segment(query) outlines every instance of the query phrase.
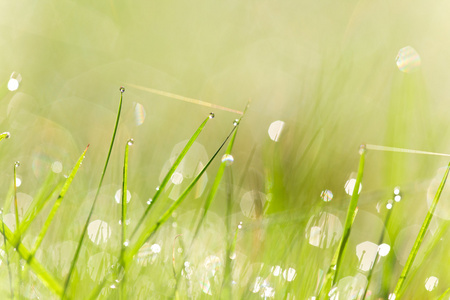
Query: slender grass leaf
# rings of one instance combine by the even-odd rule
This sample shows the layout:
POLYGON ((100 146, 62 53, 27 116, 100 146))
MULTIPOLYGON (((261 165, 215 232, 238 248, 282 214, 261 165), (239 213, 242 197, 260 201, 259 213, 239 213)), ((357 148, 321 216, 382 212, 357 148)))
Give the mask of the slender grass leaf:
POLYGON ((428 212, 413 246, 397 283, 393 293, 396 297, 397 300, 400 299, 403 292, 402 287, 403 289, 404 282, 407 277, 408 276, 414 262, 416 256, 422 243, 424 237, 427 231, 435 210, 440 198, 441 194, 446 182, 449 172, 450 166, 450 162, 441 181, 432 203, 429 208, 428 212))
POLYGON ((115 139, 117 131, 121 113, 123 100, 123 94, 125 90, 122 86, 120 89, 120 97, 118 110, 115 124, 110 145, 104 167, 101 176, 100 180, 93 203, 90 210, 88 217, 84 225, 74 256, 71 262, 71 265, 66 279, 64 285, 64 289, 61 297, 63 300, 66 296, 66 293, 69 286, 71 276, 74 269, 76 265, 84 239, 85 235, 97 201, 104 178, 109 162, 115 139))
POLYGON ((83 152, 76 163, 71 172, 66 180, 58 197, 53 205, 51 210, 37 238, 34 246, 31 252, 31 255, 34 255, 42 242, 55 215, 61 204, 61 203, 65 196, 74 178, 84 159, 87 151, 89 147, 89 144, 83 152))
POLYGON ((319 299, 326 299, 331 288, 331 287, 336 281, 344 251, 350 235, 351 229, 354 219, 356 215, 357 205, 359 197, 359 187, 362 180, 364 170, 366 150, 363 144, 360 149, 360 159, 359 163, 358 172, 355 185, 352 194, 350 202, 347 213, 343 234, 340 241, 335 253, 332 259, 329 269, 325 277, 324 283, 320 291, 319 299))
POLYGON ((132 239, 140 227, 144 222, 144 220, 149 212, 151 208, 158 199, 160 195, 169 181, 175 171, 187 153, 206 125, 209 119, 211 119, 215 116, 212 112, 200 125, 191 137, 181 152, 176 159, 171 168, 166 175, 159 186, 154 195, 151 203, 147 207, 144 213, 138 222, 137 225, 131 235, 132 239))
POLYGON ((4 240, 4 244, 6 260, 8 272, 10 287, 11 299, 14 299, 14 294, 12 280, 12 275, 9 260, 9 255, 7 247, 7 242, 5 234, 5 228, 3 220, 3 210, 0 211, 2 226, 2 233, 4 240))

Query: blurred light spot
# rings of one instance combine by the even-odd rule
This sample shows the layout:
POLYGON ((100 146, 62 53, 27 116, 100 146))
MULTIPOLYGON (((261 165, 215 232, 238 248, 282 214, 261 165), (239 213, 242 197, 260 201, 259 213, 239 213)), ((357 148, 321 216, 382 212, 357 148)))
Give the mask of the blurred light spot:
POLYGON ((158 244, 152 244, 150 248, 153 253, 160 253, 161 251, 161 246, 158 244))
POLYGON ((144 244, 140 249, 138 252, 137 257, 137 262, 141 265, 145 266, 149 263, 153 264, 157 258, 158 255, 161 251, 161 246, 158 244, 154 244, 150 245, 149 243, 144 243, 144 244))
POLYGON ((279 276, 281 274, 282 270, 282 268, 281 267, 277 265, 278 266, 275 266, 271 268, 271 272, 272 272, 274 276, 279 276))
POLYGON ((378 249, 378 245, 369 241, 364 241, 366 242, 361 243, 356 246, 356 254, 358 258, 359 261, 358 268, 363 271, 367 271, 371 269, 373 267, 377 253, 378 249))
POLYGON ((431 291, 438 286, 439 280, 438 278, 434 276, 431 276, 427 278, 425 282, 425 286, 426 290, 431 291))
POLYGON ((182 174, 178 172, 174 172, 171 177, 171 179, 172 183, 176 185, 181 184, 183 180, 183 176, 182 174))
POLYGON ((270 124, 268 131, 268 132, 270 139, 276 142, 277 142, 283 130, 285 123, 282 121, 278 120, 270 124))
POLYGON ((264 193, 257 191, 249 191, 244 194, 241 199, 240 204, 241 209, 243 214, 248 218, 254 219, 262 215, 265 202, 266 202, 266 196, 264 193))
POLYGON ((321 197, 323 201, 327 202, 331 201, 333 197, 333 193, 329 190, 324 190, 323 192, 322 190, 320 197, 321 197))
POLYGON ((111 235, 111 229, 109 225, 105 222, 100 220, 95 220, 89 224, 88 229, 87 228, 89 238, 91 241, 98 245, 101 243, 106 243, 109 239, 111 235))
POLYGON ((54 173, 61 173, 63 168, 63 166, 61 162, 60 161, 56 161, 52 163, 51 168, 54 173))
MULTIPOLYGON (((437 170, 437 173, 430 184, 427 191, 427 201, 428 207, 431 207, 435 196, 439 186, 441 182, 447 167, 442 167, 437 170)), ((446 220, 450 220, 450 201, 439 201, 434 211, 434 215, 446 220)), ((445 185, 442 191, 441 195, 441 199, 446 199, 450 198, 450 185, 445 185)))
POLYGON ((292 268, 290 268, 285 270, 284 270, 283 274, 283 278, 288 281, 289 281, 289 282, 294 280, 296 276, 296 270, 292 268))
POLYGON ((209 280, 208 278, 204 278, 204 274, 203 276, 199 283, 200 285, 200 287, 203 293, 210 295, 212 295, 211 289, 211 285, 209 280))
POLYGON ((419 68, 421 64, 421 60, 419 55, 414 48, 410 47, 412 46, 406 46, 408 47, 401 48, 398 53, 396 60, 397 67, 398 67, 400 71, 407 73, 409 73, 414 71, 419 68))
MULTIPOLYGON (((356 180, 357 179, 352 178, 348 180, 347 181, 345 184, 345 191, 348 195, 352 196, 354 188, 355 188, 356 180)), ((358 194, 360 194, 362 188, 362 184, 360 183, 358 191, 358 194)))
MULTIPOLYGON (((115 196, 115 200, 117 203, 121 203, 122 199, 122 189, 120 189, 116 191, 115 196)), ((131 194, 127 189, 127 203, 129 203, 131 199, 131 194)))
POLYGON ((104 252, 100 252, 91 256, 90 257, 87 263, 87 266, 88 272, 91 278, 94 282, 100 282, 106 275, 110 271, 108 266, 114 265, 113 264, 116 259, 108 253, 104 252))
POLYGON ((144 107, 142 104, 138 103, 136 103, 135 110, 135 116, 136 126, 139 126, 143 124, 145 120, 146 116, 146 112, 144 107))
POLYGON ((367 285, 367 278, 359 273, 353 277, 350 276, 342 278, 335 287, 329 292, 330 300, 347 299, 362 299, 365 289, 367 285))
MULTIPOLYGON (((33 199, 30 195, 23 193, 19 192, 18 194, 17 192, 17 205, 19 217, 20 220, 24 217, 27 211, 33 200, 33 199)), ((14 205, 11 205, 10 210, 10 212, 15 214, 15 210, 14 205)))
POLYGON ((307 225, 305 236, 308 241, 310 245, 317 247, 323 248, 327 248, 335 244, 340 238, 343 232, 343 228, 341 223, 338 217, 332 214, 324 212, 321 212, 311 217, 307 225))
POLYGON ((399 195, 395 195, 394 198, 395 203, 396 202, 400 202, 401 200, 401 196, 399 195))
POLYGON ((396 295, 394 293, 390 293, 388 297, 388 300, 395 300, 396 299, 396 295))
POLYGON ((234 157, 230 154, 227 154, 223 155, 221 162, 226 164, 226 166, 227 166, 231 165, 234 161, 234 157))
POLYGON ((17 90, 19 87, 20 81, 21 83, 22 78, 20 74, 16 72, 13 72, 11 75, 7 85, 8 89, 8 90, 13 91, 17 90))
POLYGON ((378 254, 383 257, 387 255, 390 251, 390 246, 388 244, 382 243, 384 244, 379 245, 378 250, 378 254))
POLYGON ((22 182, 22 181, 20 177, 16 177, 16 185, 17 187, 21 186, 22 182))
POLYGON ((210 277, 213 277, 219 269, 221 265, 221 261, 219 257, 212 255, 205 258, 204 265, 205 269, 210 277))
POLYGON ((399 195, 400 193, 400 188, 399 187, 395 187, 394 190, 394 195, 399 195))

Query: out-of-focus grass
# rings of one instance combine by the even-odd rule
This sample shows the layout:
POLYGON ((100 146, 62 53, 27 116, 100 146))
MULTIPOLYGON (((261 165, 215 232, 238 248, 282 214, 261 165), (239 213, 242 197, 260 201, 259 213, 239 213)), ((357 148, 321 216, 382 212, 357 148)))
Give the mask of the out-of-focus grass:
MULTIPOLYGON (((240 127, 232 153, 235 162, 227 168, 207 213, 202 209, 220 166, 214 161, 190 193, 138 252, 128 267, 127 282, 137 283, 126 291, 130 298, 164 298, 176 295, 181 298, 209 298, 227 294, 234 298, 255 298, 266 297, 308 299, 317 296, 338 245, 350 199, 343 186, 358 168, 357 146, 364 143, 448 153, 448 54, 450 44, 441 34, 450 28, 447 16, 448 3, 400 2, 393 3, 308 1, 275 3, 267 1, 212 3, 188 2, 96 3, 43 0, 38 7, 21 1, 0 3, 0 45, 4 51, 0 63, 0 126, 12 136, 0 142, 0 189, 6 235, 14 241, 16 214, 20 222, 21 244, 17 252, 9 244, 3 245, 0 293, 6 295, 17 289, 18 271, 23 264, 21 298, 45 298, 61 293, 62 279, 67 278, 75 252, 79 256, 68 294, 86 298, 109 275, 107 267, 116 266, 122 246, 121 202, 115 197, 121 188, 123 169, 123 147, 114 148, 98 199, 84 233, 85 222, 95 197, 116 112, 116 87, 126 82, 241 110, 250 98, 253 103, 240 127), (30 266, 18 258, 34 245, 65 179, 83 147, 91 142, 90 152, 65 197, 47 233, 30 266), (423 62, 416 72, 402 73, 394 61, 399 49, 409 45, 417 49, 423 62), (14 161, 22 162, 16 176, 23 183, 17 187, 17 215, 14 210, 14 190, 11 166, 14 161), (276 143, 266 135, 271 122, 284 121, 284 129, 276 143), (23 79, 17 92, 5 89, 12 71, 20 72, 23 79), (206 216, 189 251, 197 218, 206 216), (332 201, 324 202, 320 196, 325 189, 333 193, 332 201), (86 239, 77 251, 80 235, 86 239)), ((448 164, 445 158, 409 154, 368 151, 358 209, 336 281, 341 298, 350 298, 350 283, 361 284, 371 274, 368 299, 387 298, 394 290, 429 206, 426 200, 436 194, 429 185, 438 168, 448 164), (382 224, 395 186, 400 186, 403 199, 392 208, 389 225, 382 224), (391 247, 384 257, 375 250, 380 241, 391 247)), ((206 108, 129 87, 116 139, 122 144, 131 136, 137 141, 129 158, 127 205, 128 233, 132 232, 183 146, 199 124, 210 111, 206 108)), ((445 188, 405 284, 404 299, 434 299, 445 293, 449 286, 448 263, 448 197, 445 188)), ((216 109, 216 118, 205 129, 169 179, 165 190, 145 218, 152 227, 176 201, 207 162, 227 133, 236 115, 216 109)), ((112 283, 99 292, 102 298, 120 297, 112 283)))

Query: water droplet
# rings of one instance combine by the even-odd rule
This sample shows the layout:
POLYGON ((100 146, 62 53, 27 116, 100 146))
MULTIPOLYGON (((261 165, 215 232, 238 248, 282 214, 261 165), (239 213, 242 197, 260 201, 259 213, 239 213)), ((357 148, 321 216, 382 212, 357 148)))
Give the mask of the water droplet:
POLYGON ((425 282, 425 286, 426 290, 431 291, 438 286, 439 280, 438 278, 434 276, 431 276, 427 278, 425 282))
POLYGON ((394 198, 395 203, 396 202, 400 202, 402 197, 399 195, 395 195, 394 198))
POLYGON ((149 205, 152 203, 152 199, 151 198, 146 202, 148 206, 149 205))
POLYGON ((215 115, 212 111, 209 115, 209 118, 212 119, 216 116, 215 115))
POLYGON ((122 244, 126 247, 130 246, 129 245, 129 241, 127 240, 122 244))
POLYGON ((0 136, 4 136, 5 140, 6 139, 10 138, 10 132, 4 132, 0 134, 0 136))
POLYGON ((160 253, 161 251, 161 246, 158 244, 154 244, 150 246, 150 250, 154 253, 160 253))
POLYGON ((275 266, 271 268, 271 272, 272 272, 274 276, 279 276, 281 274, 282 270, 282 268, 281 267, 277 265, 278 266, 275 266))
POLYGON ((242 229, 242 222, 239 222, 238 229, 242 229))
POLYGON ((236 252, 234 252, 230 254, 230 259, 233 260, 236 258, 236 252))
POLYGON ((15 167, 19 167, 20 166, 20 162, 18 161, 15 162, 15 167))
POLYGON ((223 164, 224 162, 226 165, 227 166, 231 165, 234 161, 234 157, 230 154, 227 154, 223 155, 223 156, 221 160, 223 164))
POLYGON ((16 177, 16 187, 22 186, 21 185, 22 181, 21 180, 19 177, 16 177))
POLYGON ((324 190, 323 192, 322 190, 320 197, 321 197, 323 201, 328 202, 332 200, 333 198, 333 193, 329 190, 324 190))
POLYGON ((134 140, 132 138, 128 140, 127 143, 129 146, 133 145, 134 144, 134 140))
POLYGON ((393 208, 393 200, 390 199, 390 201, 389 199, 387 205, 386 203, 386 208, 390 210, 391 209, 393 208))
POLYGON ((399 187, 395 187, 394 190, 394 195, 399 195, 400 193, 400 188, 399 187))
POLYGON ((278 120, 270 124, 268 131, 268 132, 270 139, 276 142, 278 142, 280 136, 283 130, 285 123, 282 121, 278 120))
POLYGON ((7 85, 8 90, 13 91, 17 90, 19 87, 20 81, 21 83, 22 78, 20 74, 16 72, 13 72, 11 75, 7 85))
POLYGON ((177 252, 181 254, 182 252, 183 254, 183 249, 182 248, 178 248, 177 251, 177 252))
POLYGON ((116 287, 114 284, 110 286, 111 289, 115 289, 116 287))
POLYGON ((125 88, 124 87, 120 87, 120 92, 123 93, 125 92, 125 88))
POLYGON ((388 297, 388 300, 395 300, 396 299, 396 295, 394 293, 390 293, 388 297))
POLYGON ((405 73, 409 73, 414 71, 418 69, 420 67, 421 63, 421 59, 419 55, 415 49, 410 46, 406 46, 408 47, 401 48, 398 53, 396 60, 397 68, 398 66, 399 70, 405 73))
POLYGON ((182 183, 184 178, 182 173, 178 172, 174 172, 171 177, 171 180, 173 184, 178 185, 182 183))
POLYGON ((233 121, 233 125, 236 126, 239 124, 239 119, 236 119, 233 121))
POLYGON ((360 155, 364 154, 366 151, 366 145, 362 144, 364 145, 360 145, 359 152, 360 155))

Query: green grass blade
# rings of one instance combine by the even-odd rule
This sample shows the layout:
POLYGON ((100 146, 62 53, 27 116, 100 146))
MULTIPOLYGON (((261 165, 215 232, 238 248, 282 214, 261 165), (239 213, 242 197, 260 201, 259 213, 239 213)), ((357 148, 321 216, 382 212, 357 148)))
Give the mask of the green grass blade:
POLYGON ((180 196, 165 212, 160 218, 155 225, 151 226, 140 235, 135 243, 134 247, 130 249, 126 258, 127 262, 128 261, 132 260, 133 256, 137 253, 144 243, 158 230, 160 226, 164 224, 171 215, 179 206, 183 201, 207 169, 218 154, 234 131, 235 131, 236 127, 234 127, 223 143, 221 145, 208 162, 185 190, 180 196))
MULTIPOLYGON (((124 157, 123 173, 122 194, 122 217, 121 221, 122 229, 122 238, 120 258, 119 260, 123 265, 124 269, 126 265, 122 262, 125 252, 126 248, 128 244, 126 232, 127 212, 127 182, 128 162, 129 146, 135 142, 131 139, 126 142, 124 157)), ((126 288, 125 284, 126 280, 126 275, 125 273, 120 285, 121 295, 121 299, 126 299, 126 288)))
POLYGON ((353 190, 346 218, 343 234, 340 241, 335 253, 331 262, 330 267, 326 275, 325 280, 320 292, 319 299, 326 299, 331 288, 331 287, 336 281, 344 251, 350 235, 351 229, 355 216, 358 201, 359 197, 359 187, 362 180, 364 170, 366 150, 365 151, 365 146, 361 146, 360 151, 360 158, 357 176, 355 186, 353 190))
POLYGON ((15 216, 16 226, 16 230, 15 234, 20 241, 21 234, 20 233, 20 226, 18 210, 17 195, 17 184, 16 179, 17 181, 16 170, 19 165, 20 167, 20 163, 19 162, 15 162, 14 165, 14 206, 15 216))
POLYGON ((34 255, 42 242, 54 217, 72 182, 85 157, 87 151, 89 147, 89 144, 83 152, 79 158, 65 182, 60 193, 53 206, 38 236, 34 246, 31 252, 31 255, 34 255))
MULTIPOLYGON (((204 205, 204 209, 196 228, 194 235, 192 240, 194 241, 200 229, 206 215, 212 202, 216 195, 221 181, 224 173, 227 162, 223 161, 221 164, 217 173, 212 187, 208 195, 204 205)), ((238 121, 233 129, 235 129, 226 150, 225 155, 230 155, 232 150, 237 133, 239 124, 238 121)))
POLYGON ((402 290, 404 282, 409 273, 419 249, 421 245, 430 223, 444 187, 447 179, 450 167, 450 163, 449 163, 435 196, 426 216, 421 228, 409 255, 393 293, 396 297, 397 300, 401 297, 402 290))
POLYGON ((441 296, 438 296, 440 297, 436 300, 444 300, 446 296, 450 295, 450 286, 449 288, 447 288, 441 296))
POLYGON ((3 210, 0 210, 1 219, 2 225, 2 233, 4 240, 4 245, 6 260, 8 272, 10 287, 11 299, 14 299, 14 294, 12 280, 12 275, 9 260, 9 255, 7 247, 7 242, 5 234, 5 227, 3 221, 3 210))
POLYGON ((214 114, 210 112, 210 115, 202 122, 183 149, 168 172, 162 181, 159 187, 153 197, 151 203, 147 207, 144 213, 138 222, 136 226, 131 235, 132 239, 144 221, 151 208, 158 199, 160 195, 169 181, 171 177, 187 153, 206 125, 209 119, 214 118, 214 114))
POLYGON ((0 134, 0 141, 4 139, 6 139, 10 138, 10 133, 8 132, 4 132, 0 134))
POLYGON ((69 286, 71 276, 74 269, 76 265, 84 239, 85 235, 97 201, 104 178, 109 162, 114 143, 121 114, 123 98, 123 94, 125 90, 122 86, 120 89, 121 95, 120 93, 120 98, 117 116, 113 133, 105 164, 102 172, 101 177, 94 200, 90 211, 87 219, 85 223, 75 252, 74 257, 71 262, 71 265, 66 279, 64 285, 64 289, 62 295, 62 299, 66 298, 66 293, 69 286))
MULTIPOLYGON (((36 260, 22 243, 19 243, 16 248, 19 255, 25 260, 36 275, 47 288, 58 296, 62 295, 63 290, 62 286, 58 280, 53 276, 36 260)), ((3 230, 2 233, 6 240, 11 244, 15 241, 15 235, 11 231, 4 223, 3 221, 0 221, 3 230)))

